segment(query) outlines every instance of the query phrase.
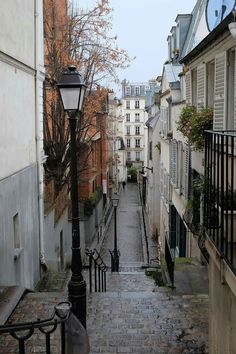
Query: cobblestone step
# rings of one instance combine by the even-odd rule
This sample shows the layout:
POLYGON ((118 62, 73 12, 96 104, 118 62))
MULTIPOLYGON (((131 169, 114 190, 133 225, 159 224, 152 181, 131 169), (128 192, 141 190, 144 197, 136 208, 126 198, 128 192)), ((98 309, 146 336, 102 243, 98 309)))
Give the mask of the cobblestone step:
POLYGON ((207 343, 207 321, 205 321, 208 305, 208 298, 203 296, 195 296, 189 297, 177 296, 173 296, 170 290, 166 289, 162 292, 110 292, 103 294, 99 293, 91 294, 88 299, 88 333, 90 338, 91 350, 90 354, 101 353, 105 354, 114 353, 124 353, 147 354, 155 353, 166 354, 190 353, 199 354, 209 353, 204 343, 207 343))

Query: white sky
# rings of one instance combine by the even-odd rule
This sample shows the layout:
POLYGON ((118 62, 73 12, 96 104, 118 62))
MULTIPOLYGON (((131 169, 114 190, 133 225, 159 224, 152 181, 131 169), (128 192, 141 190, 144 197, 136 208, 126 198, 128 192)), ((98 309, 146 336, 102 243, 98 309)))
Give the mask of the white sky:
MULTIPOLYGON (((119 71, 119 76, 120 80, 125 78, 132 82, 145 82, 154 77, 162 74, 162 67, 167 58, 167 44, 166 40, 172 26, 175 25, 175 19, 178 14, 182 14, 191 13, 197 1, 198 0, 110 0, 111 7, 114 9, 113 16, 113 34, 118 35, 118 45, 127 51, 131 57, 137 57, 126 70, 119 71)), ((76 0, 80 7, 87 7, 96 2, 96 0, 76 0)))

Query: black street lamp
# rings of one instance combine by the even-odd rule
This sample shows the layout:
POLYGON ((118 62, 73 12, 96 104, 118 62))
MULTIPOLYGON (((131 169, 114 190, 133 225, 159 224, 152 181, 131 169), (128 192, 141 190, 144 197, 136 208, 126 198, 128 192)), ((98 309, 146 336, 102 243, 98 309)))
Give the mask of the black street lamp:
POLYGON ((114 249, 111 253, 111 271, 114 272, 119 272, 119 259, 120 253, 118 249, 117 248, 117 207, 119 202, 119 198, 117 194, 114 194, 112 198, 111 198, 114 208, 114 249))
POLYGON ((72 274, 68 286, 68 298, 72 305, 72 311, 86 329, 86 284, 82 274, 82 263, 80 241, 79 209, 78 206, 78 186, 77 165, 76 142, 76 130, 79 118, 82 110, 86 87, 82 81, 80 75, 74 66, 69 66, 67 71, 63 73, 57 86, 58 86, 63 106, 69 117, 70 135, 71 135, 70 144, 71 152, 70 150, 71 158, 70 164, 71 186, 71 192, 70 190, 72 207, 72 253, 71 270, 72 274))

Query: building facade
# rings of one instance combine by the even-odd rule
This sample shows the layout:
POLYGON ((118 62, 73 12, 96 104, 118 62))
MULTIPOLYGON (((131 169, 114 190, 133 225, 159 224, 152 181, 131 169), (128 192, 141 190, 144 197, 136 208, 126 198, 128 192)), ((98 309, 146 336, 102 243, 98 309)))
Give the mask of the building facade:
POLYGON ((43 44, 43 23, 42 4, 40 0, 35 1, 25 0, 24 4, 13 1, 1 3, 1 9, 4 14, 1 24, 0 55, 0 73, 1 77, 0 92, 1 118, 2 125, 0 135, 1 168, 0 177, 0 240, 1 244, 0 251, 0 285, 18 285, 32 290, 39 279, 40 263, 40 255, 43 256, 43 181, 42 164, 44 160, 43 143, 43 104, 42 100, 43 94, 44 67, 43 44))

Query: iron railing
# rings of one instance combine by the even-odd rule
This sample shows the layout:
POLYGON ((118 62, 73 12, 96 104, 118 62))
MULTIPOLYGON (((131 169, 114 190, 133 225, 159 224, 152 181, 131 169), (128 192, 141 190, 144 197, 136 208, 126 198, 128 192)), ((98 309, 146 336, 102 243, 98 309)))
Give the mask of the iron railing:
POLYGON ((165 259, 168 272, 172 287, 174 287, 174 273, 175 263, 173 254, 172 254, 168 238, 167 239, 167 235, 165 235, 165 259))
MULTIPOLYGON (((71 304, 68 302, 62 302, 54 307, 53 315, 49 318, 44 320, 38 320, 34 322, 29 322, 14 324, 8 324, 0 326, 0 336, 4 334, 6 335, 9 334, 18 342, 18 354, 26 354, 26 347, 29 347, 33 344, 27 341, 35 334, 35 339, 39 342, 40 337, 39 334, 40 332, 44 338, 42 338, 42 343, 44 343, 44 353, 49 354, 55 353, 55 340, 51 346, 51 336, 56 330, 60 325, 60 330, 59 341, 58 345, 56 349, 56 353, 65 354, 66 350, 65 325, 71 313, 71 304), (52 347, 54 347, 54 352, 52 348, 52 347)), ((0 346, 0 351, 2 350, 0 346)), ((40 344, 41 347, 41 341, 40 344)))
POLYGON ((94 292, 106 292, 106 274, 109 268, 106 265, 103 261, 100 255, 96 249, 92 250, 86 249, 86 254, 89 258, 89 289, 90 293, 92 293, 94 288, 94 292))
POLYGON ((236 259, 235 255, 236 237, 236 156, 236 131, 206 131, 205 152, 204 203, 204 226, 207 234, 211 240, 215 245, 221 256, 236 274, 236 259))

